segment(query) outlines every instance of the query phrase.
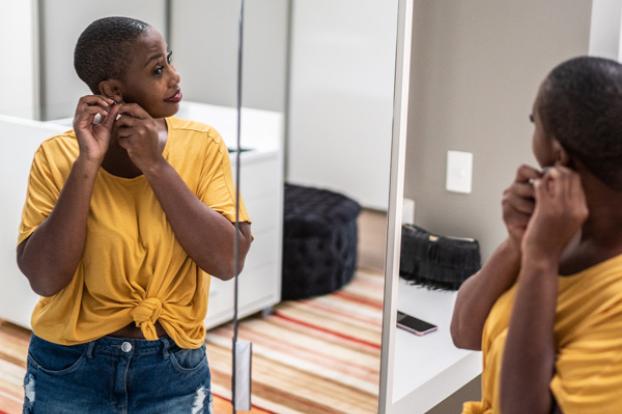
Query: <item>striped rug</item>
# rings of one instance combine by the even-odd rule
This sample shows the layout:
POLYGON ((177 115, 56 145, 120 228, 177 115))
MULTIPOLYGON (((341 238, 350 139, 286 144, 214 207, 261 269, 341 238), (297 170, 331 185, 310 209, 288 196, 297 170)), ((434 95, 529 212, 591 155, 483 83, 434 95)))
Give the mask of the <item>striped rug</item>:
MULTIPOLYGON (((276 307, 271 315, 246 318, 240 325, 240 338, 253 341, 253 413, 263 414, 270 413, 372 413, 377 411, 380 353, 383 277, 377 273, 358 271, 352 282, 342 290, 329 295, 301 301, 283 302, 276 307)), ((25 370, 25 362, 30 332, 10 324, 0 324, 0 414, 20 413, 23 399, 22 383, 25 370)), ((207 345, 212 377, 214 400, 214 414, 230 413, 230 375, 232 326, 226 325, 207 332, 207 345)))

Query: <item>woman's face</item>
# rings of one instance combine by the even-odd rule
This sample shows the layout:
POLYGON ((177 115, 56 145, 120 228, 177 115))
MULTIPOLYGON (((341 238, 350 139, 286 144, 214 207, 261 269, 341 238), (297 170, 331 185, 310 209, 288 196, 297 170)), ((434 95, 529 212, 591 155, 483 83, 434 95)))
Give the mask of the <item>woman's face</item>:
POLYGON ((161 118, 173 115, 178 111, 182 96, 180 88, 180 77, 171 63, 171 55, 164 40, 158 31, 149 27, 133 44, 131 54, 133 58, 126 71, 123 81, 122 100, 127 103, 137 103, 154 118, 161 118))
POLYGON ((553 138, 547 136, 544 130, 538 108, 539 108, 538 102, 542 87, 540 91, 533 105, 532 112, 530 119, 534 126, 532 142, 532 150, 535 157, 541 167, 546 167, 553 166, 556 162, 553 142, 553 138))

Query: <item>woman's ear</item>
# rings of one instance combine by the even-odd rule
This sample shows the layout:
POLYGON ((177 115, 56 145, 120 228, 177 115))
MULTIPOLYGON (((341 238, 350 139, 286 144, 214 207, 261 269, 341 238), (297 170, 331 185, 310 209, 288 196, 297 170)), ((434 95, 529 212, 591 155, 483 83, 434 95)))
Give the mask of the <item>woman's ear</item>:
POLYGON ((555 163, 559 163, 561 165, 573 169, 573 163, 572 159, 570 155, 561 145, 557 139, 553 139, 553 152, 555 159, 555 163))
POLYGON ((107 97, 113 99, 117 103, 123 102, 122 84, 117 80, 113 79, 109 79, 100 82, 98 86, 100 94, 107 97))

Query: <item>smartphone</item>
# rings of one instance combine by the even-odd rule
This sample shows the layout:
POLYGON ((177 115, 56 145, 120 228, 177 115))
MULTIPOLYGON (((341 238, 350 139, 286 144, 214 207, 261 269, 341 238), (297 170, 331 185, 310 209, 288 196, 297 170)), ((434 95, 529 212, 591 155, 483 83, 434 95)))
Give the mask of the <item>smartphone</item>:
POLYGON ((397 315, 397 327, 405 330, 415 334, 416 335, 421 336, 437 330, 437 326, 414 317, 406 314, 398 310, 397 315))

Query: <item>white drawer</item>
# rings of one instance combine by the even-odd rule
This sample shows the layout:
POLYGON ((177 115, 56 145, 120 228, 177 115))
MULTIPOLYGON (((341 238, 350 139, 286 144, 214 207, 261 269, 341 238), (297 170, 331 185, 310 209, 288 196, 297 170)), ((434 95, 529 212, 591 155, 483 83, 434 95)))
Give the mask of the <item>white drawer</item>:
MULTIPOLYGON (((282 186, 282 171, 279 171, 280 167, 276 154, 274 157, 259 160, 255 160, 251 163, 246 163, 241 166, 241 193, 244 199, 248 201, 267 194, 278 195, 278 191, 283 191, 278 187, 282 186)), ((233 169, 234 178, 235 180, 235 166, 233 169)))
MULTIPOLYGON (((240 309, 249 304, 263 301, 271 295, 279 300, 281 279, 280 270, 280 252, 278 248, 278 238, 276 229, 257 235, 246 260, 245 267, 239 279, 240 299, 240 309)), ((214 323, 219 323, 231 317, 233 310, 234 296, 234 280, 225 281, 212 277, 209 294, 208 311, 206 322, 208 326, 214 326, 214 323)))
POLYGON ((272 262, 278 262, 280 255, 280 245, 277 236, 277 230, 275 229, 270 231, 256 234, 250 250, 246 258, 244 269, 240 276, 242 279, 246 277, 247 273, 251 272, 257 267, 272 262))
POLYGON ((252 224, 252 230, 254 234, 258 234, 267 231, 275 229, 280 226, 283 219, 282 212, 282 207, 279 203, 280 197, 276 194, 266 194, 258 198, 248 199, 245 198, 245 202, 252 224))
POLYGON ((280 266, 277 262, 271 262, 248 270, 250 271, 242 275, 239 281, 239 296, 241 312, 245 312, 248 307, 252 307, 258 302, 265 302, 269 297, 273 299, 272 304, 277 303, 280 299, 280 285, 281 281, 280 266))
POLYGON ((230 318, 233 312, 234 295, 233 297, 234 288, 233 281, 223 281, 212 276, 210 289, 209 293, 207 317, 206 318, 206 324, 211 327, 230 318))

